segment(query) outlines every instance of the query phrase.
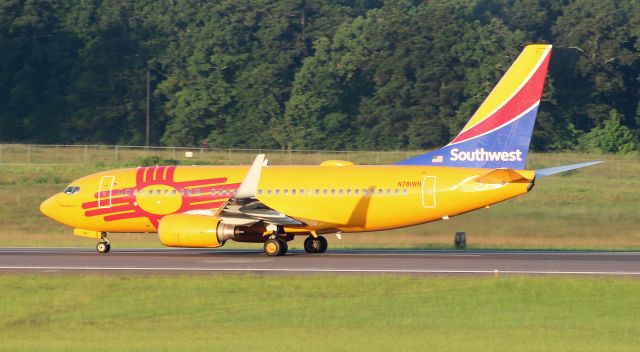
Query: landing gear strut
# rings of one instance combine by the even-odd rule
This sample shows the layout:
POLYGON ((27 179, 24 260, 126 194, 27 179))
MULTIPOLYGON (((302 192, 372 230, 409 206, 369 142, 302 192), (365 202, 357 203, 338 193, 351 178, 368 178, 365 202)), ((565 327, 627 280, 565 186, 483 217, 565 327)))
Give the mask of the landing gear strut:
POLYGON ((266 255, 271 256, 284 256, 288 250, 288 246, 286 241, 280 238, 269 238, 264 244, 264 251, 266 255))
POLYGON ((327 239, 322 236, 312 237, 314 236, 310 236, 304 240, 304 248, 307 253, 323 253, 327 250, 328 244, 327 239))
POLYGON ((96 247, 97 252, 102 253, 108 253, 110 250, 110 243, 105 232, 101 233, 101 238, 96 247))

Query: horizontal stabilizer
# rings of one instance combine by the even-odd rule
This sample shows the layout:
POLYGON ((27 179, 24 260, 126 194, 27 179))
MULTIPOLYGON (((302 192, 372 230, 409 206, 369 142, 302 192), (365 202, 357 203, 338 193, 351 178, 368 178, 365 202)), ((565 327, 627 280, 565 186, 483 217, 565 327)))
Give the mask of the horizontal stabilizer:
POLYGON ((474 179, 476 182, 490 184, 501 184, 522 181, 529 181, 531 180, 517 172, 511 169, 503 168, 498 168, 500 169, 495 169, 483 175, 479 176, 474 179))
POLYGON ((541 177, 548 176, 569 171, 590 166, 602 163, 602 161, 594 161, 590 162, 580 163, 568 165, 548 168, 543 169, 535 170, 536 177, 541 177))

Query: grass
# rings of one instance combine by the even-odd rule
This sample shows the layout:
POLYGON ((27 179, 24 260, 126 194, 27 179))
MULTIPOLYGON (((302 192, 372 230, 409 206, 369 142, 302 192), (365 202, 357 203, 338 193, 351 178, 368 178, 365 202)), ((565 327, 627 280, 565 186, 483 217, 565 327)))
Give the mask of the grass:
POLYGON ((640 281, 615 278, 519 277, 482 278, 427 278, 384 276, 256 276, 249 275, 200 276, 26 276, 0 276, 0 350, 63 351, 89 350, 96 351, 160 350, 359 351, 417 350, 455 351, 628 351, 637 349, 637 337, 640 332, 640 317, 632 307, 640 305, 640 281))
MULTIPOLYGON (((604 158, 606 163, 575 172, 539 179, 533 192, 487 209, 483 209, 448 220, 397 230, 366 234, 344 234, 342 241, 329 236, 331 248, 451 248, 455 231, 467 231, 468 248, 615 249, 640 249, 640 208, 640 161, 635 157, 626 158, 575 154, 532 154, 530 158, 531 169, 604 158)), ((124 164, 85 163, 81 164, 64 164, 62 160, 60 164, 0 164, 0 246, 94 246, 94 241, 72 236, 71 230, 46 218, 39 213, 39 203, 51 195, 61 190, 74 179, 95 172, 120 167, 124 164)), ((160 247, 155 235, 112 235, 113 247, 160 247)), ((54 148, 40 149, 37 155, 45 160, 59 154, 54 148)), ((355 161, 369 161, 373 156, 364 153, 353 154, 355 161)), ((230 242, 228 247, 259 248, 256 244, 241 244, 230 242)), ((307 155, 303 161, 315 164, 318 155, 307 155)), ((302 237, 292 242, 292 248, 302 248, 302 237)), ((124 151, 120 151, 120 158, 131 159, 124 151)), ((240 154, 234 161, 242 162, 246 155, 240 154)), ((5 160, 9 154, 4 146, 5 160)), ((322 155, 332 159, 337 156, 322 155)))

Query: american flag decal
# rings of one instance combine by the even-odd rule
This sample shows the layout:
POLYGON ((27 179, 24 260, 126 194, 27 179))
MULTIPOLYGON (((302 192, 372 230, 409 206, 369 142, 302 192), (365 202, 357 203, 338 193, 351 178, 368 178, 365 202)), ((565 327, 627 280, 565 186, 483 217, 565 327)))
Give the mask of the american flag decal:
POLYGON ((434 157, 433 157, 431 161, 433 163, 442 163, 443 161, 443 157, 442 155, 438 155, 434 157))

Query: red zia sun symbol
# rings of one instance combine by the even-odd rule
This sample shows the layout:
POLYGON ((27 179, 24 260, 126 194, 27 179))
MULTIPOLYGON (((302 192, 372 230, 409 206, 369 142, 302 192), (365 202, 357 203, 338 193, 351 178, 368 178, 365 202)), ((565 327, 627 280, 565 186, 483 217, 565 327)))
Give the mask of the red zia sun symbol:
MULTIPOLYGON (((178 182, 174 182, 174 173, 177 166, 141 167, 137 169, 135 187, 114 189, 94 193, 95 201, 87 202, 82 204, 82 208, 86 210, 85 215, 89 217, 98 216, 104 216, 104 221, 111 221, 138 218, 147 218, 157 230, 159 221, 165 215, 175 213, 181 213, 194 210, 215 210, 222 206, 239 186, 239 183, 224 184, 228 181, 226 177, 178 182)), ((114 186, 118 185, 114 182, 114 186)))

